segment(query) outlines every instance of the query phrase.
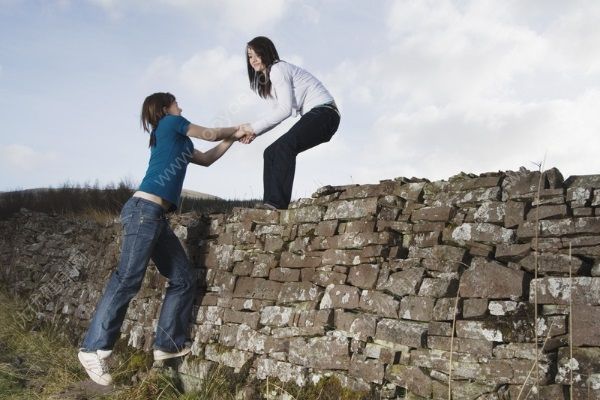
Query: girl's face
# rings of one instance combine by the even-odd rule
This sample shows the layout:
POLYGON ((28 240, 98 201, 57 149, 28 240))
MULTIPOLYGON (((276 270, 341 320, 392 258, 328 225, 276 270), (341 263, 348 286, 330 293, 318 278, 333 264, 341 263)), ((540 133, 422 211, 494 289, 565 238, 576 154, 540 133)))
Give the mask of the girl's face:
POLYGON ((169 107, 165 107, 165 110, 167 114, 172 115, 180 116, 182 112, 182 110, 178 105, 177 101, 173 101, 169 107))
POLYGON ((257 55, 253 49, 249 47, 247 51, 247 54, 250 65, 253 67, 256 72, 263 72, 266 70, 266 66, 263 63, 260 57, 260 56, 257 55))

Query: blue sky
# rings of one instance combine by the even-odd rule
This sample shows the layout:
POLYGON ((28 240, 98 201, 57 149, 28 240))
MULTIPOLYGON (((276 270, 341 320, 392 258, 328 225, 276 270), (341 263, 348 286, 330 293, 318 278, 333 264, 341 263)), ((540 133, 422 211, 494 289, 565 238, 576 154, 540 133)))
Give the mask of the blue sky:
MULTIPOLYGON (((324 1, 274 0, 255 2, 216 0, 0 0, 0 119, 4 125, 0 137, 0 191, 84 182, 105 184, 126 179, 140 183, 148 160, 147 137, 139 127, 139 110, 144 97, 159 90, 175 93, 186 117, 199 125, 218 126, 249 122, 268 110, 268 105, 250 91, 245 70, 244 44, 256 35, 268 35, 275 43, 282 58, 305 67, 326 84, 342 110, 342 124, 331 142, 299 156, 293 197, 307 197, 323 184, 371 183, 400 176, 445 179, 461 171, 474 173, 535 167, 546 157, 546 167, 558 167, 565 176, 600 172, 600 118, 597 110, 600 103, 600 26, 600 2, 539 0, 455 1, 324 1)), ((184 187, 232 199, 262 196, 262 151, 296 121, 290 120, 246 146, 237 144, 211 168, 190 165, 184 187)), ((211 144, 195 141, 196 148, 207 149, 211 144)))

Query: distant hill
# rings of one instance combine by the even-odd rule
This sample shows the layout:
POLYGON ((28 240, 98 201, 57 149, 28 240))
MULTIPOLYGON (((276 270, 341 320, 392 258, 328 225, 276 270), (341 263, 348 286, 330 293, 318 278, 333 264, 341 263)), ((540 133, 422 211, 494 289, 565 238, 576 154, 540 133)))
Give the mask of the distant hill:
POLYGON ((223 199, 217 196, 212 195, 200 192, 187 189, 183 189, 182 192, 182 197, 193 199, 200 199, 219 200, 223 200, 223 199))

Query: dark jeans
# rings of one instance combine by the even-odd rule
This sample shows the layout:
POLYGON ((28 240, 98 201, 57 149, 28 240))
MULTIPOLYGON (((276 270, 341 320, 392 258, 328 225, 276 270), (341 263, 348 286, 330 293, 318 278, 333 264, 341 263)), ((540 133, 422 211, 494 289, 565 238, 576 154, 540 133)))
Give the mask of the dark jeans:
POLYGON ((341 119, 337 111, 327 107, 317 107, 304 114, 296 124, 286 133, 264 150, 264 173, 263 177, 264 191, 264 201, 280 209, 287 209, 291 199, 295 171, 296 157, 299 153, 329 141, 338 128, 341 119))
POLYGON ((125 203, 120 216, 123 227, 123 239, 120 260, 117 268, 112 274, 101 299, 97 305, 95 313, 82 344, 82 351, 111 350, 119 336, 120 331, 129 303, 139 290, 150 258, 154 261, 160 273, 169 280, 158 323, 154 348, 169 352, 175 352, 182 348, 188 338, 187 333, 194 299, 195 279, 188 259, 181 244, 169 225, 162 207, 148 200, 133 197, 125 203))

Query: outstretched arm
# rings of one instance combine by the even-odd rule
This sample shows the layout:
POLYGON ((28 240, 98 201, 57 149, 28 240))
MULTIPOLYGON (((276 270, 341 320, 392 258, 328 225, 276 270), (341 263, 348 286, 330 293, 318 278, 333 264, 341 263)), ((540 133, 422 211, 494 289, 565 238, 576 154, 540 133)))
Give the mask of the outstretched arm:
POLYGON ((234 142, 244 137, 246 133, 242 129, 238 129, 233 132, 229 137, 211 149, 205 152, 202 152, 196 149, 194 151, 191 162, 195 164, 207 167, 211 165, 221 157, 231 146, 234 142))
POLYGON ((205 140, 210 141, 217 141, 229 138, 238 130, 238 127, 209 128, 208 128, 190 123, 187 133, 187 136, 205 140))

